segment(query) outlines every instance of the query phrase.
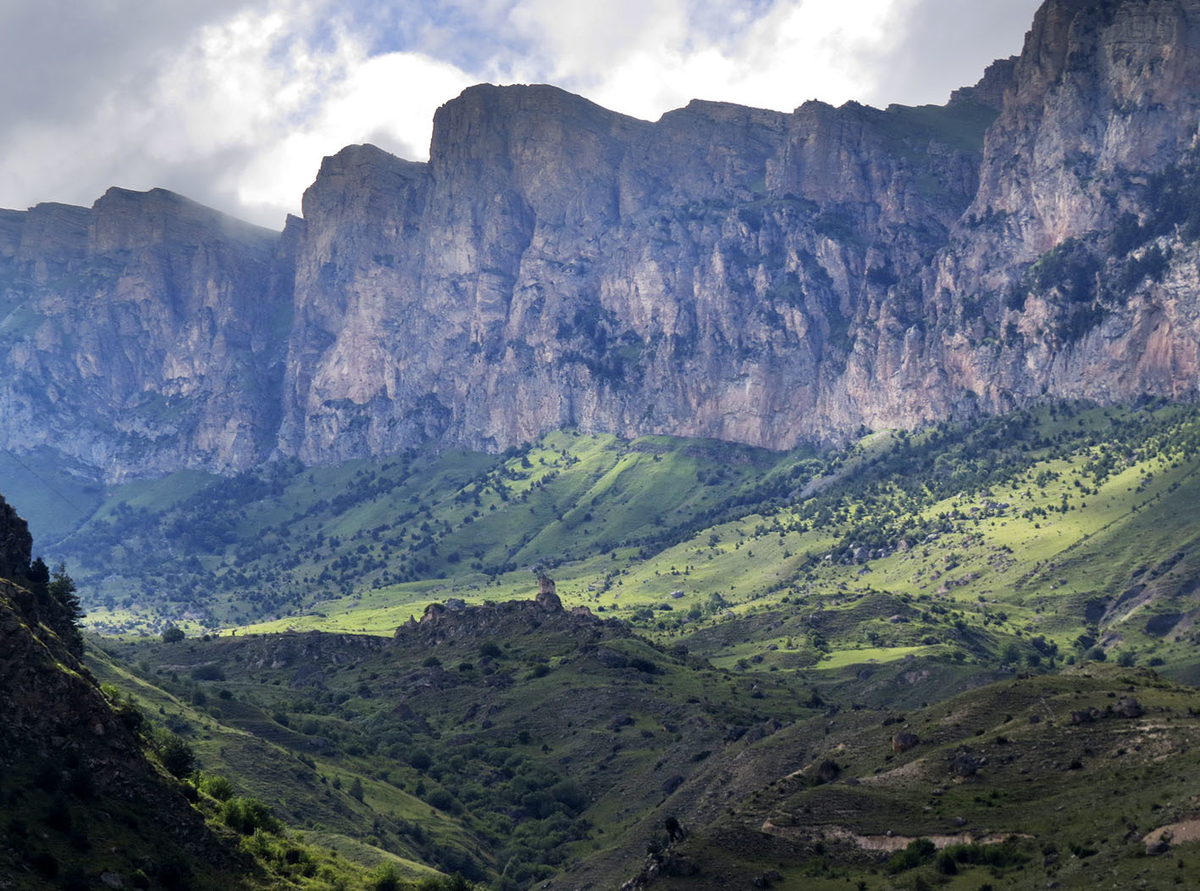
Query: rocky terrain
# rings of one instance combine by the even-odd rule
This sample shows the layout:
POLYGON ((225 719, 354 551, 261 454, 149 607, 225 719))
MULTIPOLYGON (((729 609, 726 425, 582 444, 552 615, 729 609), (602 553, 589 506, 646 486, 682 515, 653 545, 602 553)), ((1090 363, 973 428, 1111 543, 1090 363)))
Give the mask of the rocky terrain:
POLYGON ((110 191, 90 209, 51 205, 0 213, 0 447, 19 453, 48 445, 110 481, 191 466, 230 473, 282 454, 315 464, 392 453, 427 443, 498 451, 561 427, 631 436, 653 433, 712 437, 774 448, 843 438, 860 427, 904 427, 1061 396, 1117 403, 1147 393, 1183 399, 1197 393, 1200 344, 1196 134, 1200 116, 1200 3, 1190 0, 1046 0, 1018 57, 998 62, 943 107, 877 109, 810 102, 787 114, 697 100, 653 123, 627 118, 550 86, 472 87, 437 111, 429 163, 406 162, 370 146, 350 146, 328 159, 282 234, 255 229, 165 192, 110 191))

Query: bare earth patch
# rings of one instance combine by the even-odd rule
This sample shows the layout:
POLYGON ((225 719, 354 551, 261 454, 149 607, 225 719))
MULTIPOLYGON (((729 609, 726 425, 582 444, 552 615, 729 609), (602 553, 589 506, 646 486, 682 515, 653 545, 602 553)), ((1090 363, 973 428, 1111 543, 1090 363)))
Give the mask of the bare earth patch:
POLYGON ((1161 842, 1176 844, 1200 841, 1200 819, 1191 819, 1167 825, 1154 830, 1142 839, 1148 848, 1152 848, 1161 842))
MULTIPOLYGON (((915 838, 897 834, 865 836, 857 834, 843 827, 833 826, 825 826, 815 830, 815 834, 827 841, 848 841, 863 850, 891 853, 905 849, 915 838)), ((936 848, 941 849, 951 845, 968 844, 980 844, 989 845, 1002 843, 1013 835, 990 834, 977 837, 967 832, 951 835, 937 835, 921 836, 932 841, 936 848)), ((784 838, 794 838, 808 835, 808 830, 800 828, 778 827, 767 820, 761 828, 764 833, 784 838)))

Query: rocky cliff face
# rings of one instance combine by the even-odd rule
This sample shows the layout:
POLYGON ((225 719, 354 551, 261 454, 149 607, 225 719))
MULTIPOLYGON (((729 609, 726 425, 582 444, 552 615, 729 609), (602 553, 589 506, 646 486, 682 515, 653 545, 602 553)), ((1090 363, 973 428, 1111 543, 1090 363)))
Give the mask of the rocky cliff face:
POLYGON ((997 63, 943 107, 877 109, 807 103, 789 115, 699 100, 652 123, 627 118, 552 87, 473 87, 438 111, 428 165, 402 161, 370 146, 353 146, 328 159, 281 238, 240 226, 167 193, 110 192, 91 210, 50 206, 0 215, 3 364, 0 410, 34 433, 3 431, 0 446, 22 449, 50 441, 115 476, 193 465, 225 470, 250 466, 274 452, 321 463, 432 443, 498 450, 561 426, 629 435, 658 432, 730 439, 774 448, 844 436, 859 426, 903 426, 1055 396, 1121 400, 1147 393, 1189 398, 1199 383, 1197 127, 1200 117, 1200 0, 1047 0, 1019 57, 997 63))
POLYGON ((994 113, 978 104, 923 110, 805 105, 792 116, 697 101, 654 125, 622 117, 552 87, 474 87, 439 111, 428 167, 403 163, 368 147, 354 147, 327 161, 305 201, 306 228, 296 286, 297 308, 281 445, 311 462, 396 450, 434 437, 478 448, 502 448, 556 427, 715 436, 777 447, 837 433, 857 421, 839 390, 858 318, 886 300, 889 286, 926 265, 975 191, 982 131, 994 113), (362 207, 382 191, 393 200, 374 217, 383 224, 364 234, 362 207))
POLYGON ((291 312, 290 231, 281 236, 241 223, 161 189, 141 194, 112 188, 90 209, 42 204, 23 214, 5 212, 0 227, 0 414, 4 418, 0 447, 22 451, 47 444, 116 478, 126 474, 152 474, 191 465, 229 471, 259 461, 272 447, 280 415, 268 395, 279 386, 284 358, 283 342, 291 312))

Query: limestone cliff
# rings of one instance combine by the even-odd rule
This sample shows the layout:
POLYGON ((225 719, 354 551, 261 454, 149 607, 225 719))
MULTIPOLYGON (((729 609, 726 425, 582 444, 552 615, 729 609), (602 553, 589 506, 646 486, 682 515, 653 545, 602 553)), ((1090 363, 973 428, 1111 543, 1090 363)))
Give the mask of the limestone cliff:
POLYGON ((113 476, 191 466, 228 470, 252 466, 274 453, 320 463, 426 444, 502 449, 553 428, 708 436, 776 448, 843 437, 860 426, 904 426, 1056 396, 1115 401, 1150 393, 1185 399, 1196 394, 1200 369, 1200 211, 1200 0, 1047 0, 1018 56, 995 64, 942 108, 803 105, 790 115, 698 100, 651 123, 622 116, 550 86, 473 87, 437 111, 429 163, 405 162, 370 146, 352 146, 327 159, 282 237, 244 227, 167 193, 110 192, 90 210, 49 205, 0 215, 0 411, 6 419, 0 446, 20 450, 50 442, 113 476))
POLYGON ((975 103, 932 109, 803 106, 793 116, 698 101, 651 124, 620 116, 552 87, 474 87, 438 111, 428 166, 399 161, 369 147, 353 147, 328 160, 306 198, 281 447, 311 462, 392 451, 432 438, 495 450, 563 425, 628 434, 655 432, 718 437, 783 448, 805 438, 833 436, 861 420, 840 388, 858 322, 887 300, 888 290, 926 265, 974 194, 983 129, 995 113, 975 103))
POLYGON ((290 232, 283 236, 247 225, 160 189, 143 194, 112 188, 91 209, 41 204, 22 214, 5 211, 0 227, 0 447, 22 451, 47 444, 115 478, 128 474, 153 474, 191 465, 227 471, 260 461, 273 445, 279 415, 269 394, 278 390, 285 353, 282 345, 291 311, 290 232))

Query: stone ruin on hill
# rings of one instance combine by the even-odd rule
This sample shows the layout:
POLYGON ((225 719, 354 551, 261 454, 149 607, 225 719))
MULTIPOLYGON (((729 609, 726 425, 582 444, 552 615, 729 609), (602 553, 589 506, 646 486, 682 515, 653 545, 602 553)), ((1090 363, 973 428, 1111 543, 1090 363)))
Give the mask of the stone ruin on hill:
POLYGON ((395 637, 399 638, 408 632, 420 629, 437 629, 439 633, 453 629, 452 633, 466 633, 472 629, 493 629, 497 624, 523 620, 532 627, 538 627, 545 621, 599 625, 616 624, 599 619, 585 606, 576 606, 567 611, 556 592, 556 584, 548 576, 542 575, 538 581, 538 592, 534 599, 470 605, 458 598, 449 598, 443 603, 429 603, 419 621, 414 615, 396 629, 395 637))

